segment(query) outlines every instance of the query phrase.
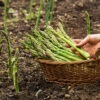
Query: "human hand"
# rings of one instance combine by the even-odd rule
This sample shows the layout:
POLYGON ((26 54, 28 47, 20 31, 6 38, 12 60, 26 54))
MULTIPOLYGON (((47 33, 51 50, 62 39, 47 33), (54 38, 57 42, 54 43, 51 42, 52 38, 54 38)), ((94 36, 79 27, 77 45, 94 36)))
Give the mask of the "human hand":
POLYGON ((79 43, 77 44, 75 44, 79 47, 81 47, 88 43, 91 44, 98 44, 96 43, 100 42, 100 34, 91 34, 93 35, 89 35, 83 39, 79 40, 81 39, 78 39, 75 41, 79 43))
POLYGON ((100 47, 100 34, 96 34, 94 35, 88 35, 86 38, 82 39, 74 39, 75 42, 77 47, 81 47, 91 55, 89 56, 93 58, 94 56, 95 58, 95 56, 97 52, 100 47))

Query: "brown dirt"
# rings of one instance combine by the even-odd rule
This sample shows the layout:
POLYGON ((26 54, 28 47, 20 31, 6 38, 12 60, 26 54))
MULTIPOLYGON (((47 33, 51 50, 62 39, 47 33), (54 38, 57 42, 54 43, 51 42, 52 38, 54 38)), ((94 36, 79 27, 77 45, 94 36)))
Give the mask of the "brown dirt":
MULTIPOLYGON (((43 74, 39 65, 34 61, 32 56, 29 54, 25 53, 20 43, 20 39, 28 32, 34 27, 35 23, 35 19, 34 17, 31 21, 21 20, 25 17, 24 16, 21 12, 23 11, 20 9, 27 9, 28 11, 29 0, 22 0, 20 3, 20 0, 12 0, 12 1, 8 7, 13 8, 18 12, 18 16, 20 20, 16 22, 12 22, 8 24, 8 30, 10 34, 10 37, 13 50, 14 51, 16 47, 18 47, 20 52, 19 59, 19 81, 20 93, 16 94, 11 80, 7 78, 7 68, 6 64, 7 60, 7 47, 6 42, 7 41, 3 40, 2 46, 3 48, 0 57, 0 100, 49 100, 100 100, 100 83, 96 82, 95 84, 83 85, 77 86, 68 91, 68 86, 64 85, 61 85, 53 83, 46 82, 43 76, 43 74)), ((89 2, 89 0, 84 0, 83 4, 81 0, 57 0, 55 7, 54 14, 54 18, 52 24, 55 28, 59 20, 63 22, 65 26, 65 28, 69 35, 73 38, 82 38, 86 36, 86 23, 83 11, 87 10, 90 14, 91 17, 92 33, 100 33, 100 0, 93 0, 93 2, 89 2)), ((45 16, 46 15, 42 14, 40 28, 42 29, 44 25, 45 21, 44 20, 45 16)), ((3 30, 3 21, 2 17, 3 13, 1 13, 0 16, 0 30, 3 30)), ((33 6, 33 12, 35 12, 35 11, 39 5, 39 2, 36 0, 34 0, 38 2, 33 6)), ((7 16, 11 19, 12 19, 11 14, 7 16)), ((2 7, 1 6, 0 11, 2 11, 2 7)), ((2 34, 2 38, 4 39, 4 36, 2 34)))

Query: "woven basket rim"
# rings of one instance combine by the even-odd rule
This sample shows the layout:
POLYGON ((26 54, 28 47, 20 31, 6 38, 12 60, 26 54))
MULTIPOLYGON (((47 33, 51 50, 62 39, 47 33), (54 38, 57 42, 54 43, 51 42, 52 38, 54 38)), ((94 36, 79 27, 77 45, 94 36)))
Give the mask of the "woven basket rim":
POLYGON ((90 62, 96 61, 100 60, 100 58, 98 59, 92 59, 79 61, 67 62, 60 62, 51 60, 43 59, 38 59, 37 61, 41 63, 50 64, 54 65, 61 64, 78 64, 90 62))

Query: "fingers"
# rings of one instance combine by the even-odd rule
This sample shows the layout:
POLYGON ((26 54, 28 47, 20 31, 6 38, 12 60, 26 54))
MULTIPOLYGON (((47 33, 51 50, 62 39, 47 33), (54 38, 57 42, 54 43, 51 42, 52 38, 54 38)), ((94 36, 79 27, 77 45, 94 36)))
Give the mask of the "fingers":
POLYGON ((65 46, 66 47, 70 47, 67 43, 65 46))
MULTIPOLYGON (((77 44, 81 42, 83 40, 81 39, 73 39, 73 41, 77 44)), ((67 43, 65 46, 66 47, 70 47, 67 43)))
MULTIPOLYGON (((83 39, 73 39, 73 40, 76 44, 77 47, 81 47, 88 43, 89 41, 89 36, 86 37, 86 38, 82 40, 83 39)), ((66 43, 66 48, 68 46, 66 43)))
POLYGON ((89 36, 87 36, 87 37, 77 44, 76 45, 76 46, 81 47, 88 43, 89 41, 89 36))
POLYGON ((83 40, 81 39, 73 39, 73 41, 77 44, 81 42, 83 40))

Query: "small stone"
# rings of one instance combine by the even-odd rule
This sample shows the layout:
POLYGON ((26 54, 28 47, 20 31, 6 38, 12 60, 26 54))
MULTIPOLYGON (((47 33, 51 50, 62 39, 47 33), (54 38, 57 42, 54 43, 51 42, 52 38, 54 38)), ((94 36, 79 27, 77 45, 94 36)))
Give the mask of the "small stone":
POLYGON ((58 97, 62 98, 63 96, 64 98, 64 93, 62 92, 58 94, 58 97))
POLYGON ((9 86, 9 89, 13 91, 15 90, 14 86, 9 86))
POLYGON ((65 94, 65 96, 66 98, 70 98, 71 96, 69 94, 65 94))
POLYGON ((93 2, 95 0, 90 0, 88 1, 93 2))
POLYGON ((51 98, 51 96, 47 96, 47 97, 43 99, 46 100, 47 100, 51 98))
POLYGON ((13 97, 15 95, 12 94, 8 94, 9 97, 13 97))
MULTIPOLYGON (((28 23, 28 20, 24 20, 25 23, 28 23)), ((26 25, 27 27, 27 24, 26 25)))
POLYGON ((83 2, 80 2, 76 4, 80 7, 83 7, 84 6, 83 2))
POLYGON ((6 95, 9 97, 14 97, 14 96, 13 92, 9 91, 8 92, 6 95))
POLYGON ((43 91, 40 89, 36 92, 35 96, 38 98, 39 94, 43 91))
POLYGON ((62 88, 62 91, 65 92, 67 91, 67 88, 62 88))
POLYGON ((96 100, 100 100, 100 95, 99 93, 96 97, 96 100))
MULTIPOLYGON (((82 99, 78 96, 76 95, 71 98, 73 100, 80 100, 82 99)), ((86 98, 85 100, 87 100, 86 98)))
POLYGON ((18 15, 19 15, 17 10, 15 10, 14 14, 13 12, 13 17, 18 17, 18 15))
POLYGON ((69 89, 69 94, 71 94, 71 95, 75 93, 75 92, 72 88, 70 91, 69 89))
POLYGON ((58 93, 59 92, 55 91, 54 90, 53 95, 57 95, 58 93))

